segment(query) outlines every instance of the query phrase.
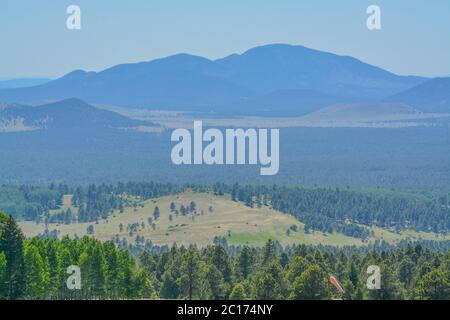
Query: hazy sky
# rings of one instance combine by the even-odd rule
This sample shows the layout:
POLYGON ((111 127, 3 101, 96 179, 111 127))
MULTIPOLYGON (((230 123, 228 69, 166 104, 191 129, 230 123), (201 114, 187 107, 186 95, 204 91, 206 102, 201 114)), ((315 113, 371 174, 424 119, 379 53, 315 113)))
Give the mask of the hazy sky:
POLYGON ((312 1, 290 0, 134 0, 123 1, 103 0, 27 0, 0 0, 0 78, 45 76, 58 77, 75 69, 98 71, 119 63, 143 61, 182 52, 190 53, 211 58, 219 58, 235 52, 240 53, 254 46, 272 43, 301 44, 311 48, 352 56, 399 74, 434 76, 450 75, 450 0, 384 0, 316 0, 312 1), (382 31, 369 31, 366 26, 366 9, 371 3, 381 6, 382 31), (74 3, 81 7, 82 30, 70 31, 66 28, 66 7, 74 3))

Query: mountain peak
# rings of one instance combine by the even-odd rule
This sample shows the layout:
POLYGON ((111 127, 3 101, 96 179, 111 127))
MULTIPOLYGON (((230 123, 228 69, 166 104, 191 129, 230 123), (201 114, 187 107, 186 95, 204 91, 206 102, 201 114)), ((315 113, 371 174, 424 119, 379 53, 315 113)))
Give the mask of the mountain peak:
MULTIPOLYGON (((356 99, 365 101, 383 98, 412 87, 426 79, 417 77, 401 77, 353 58, 315 50, 299 45, 293 45, 276 43, 255 47, 244 52, 213 61, 203 57, 182 53, 146 62, 117 65, 100 72, 73 71, 61 78, 40 86, 13 90, 0 90, 0 102, 11 102, 32 103, 76 97, 89 102, 127 107, 141 107, 153 109, 160 109, 221 112, 221 108, 231 105, 237 105, 244 100, 262 97, 274 92, 282 93, 291 90, 307 90, 321 94, 314 95, 350 97, 343 102, 356 99)), ((284 104, 283 96, 279 102, 274 101, 274 106, 284 104)), ((292 107, 292 94, 287 97, 292 107)))
POLYGON ((44 105, 48 107, 55 106, 61 107, 68 106, 72 106, 88 108, 94 108, 93 106, 78 98, 73 97, 71 98, 67 98, 59 101, 51 102, 44 105))
POLYGON ((86 72, 86 71, 79 69, 72 71, 64 75, 63 78, 73 78, 85 75, 89 72, 86 72))
POLYGON ((323 54, 323 53, 327 54, 334 55, 334 54, 312 49, 302 45, 296 45, 277 43, 262 45, 247 50, 241 55, 264 54, 270 54, 274 55, 281 54, 295 54, 297 55, 302 53, 304 54, 308 53, 309 54, 323 54))

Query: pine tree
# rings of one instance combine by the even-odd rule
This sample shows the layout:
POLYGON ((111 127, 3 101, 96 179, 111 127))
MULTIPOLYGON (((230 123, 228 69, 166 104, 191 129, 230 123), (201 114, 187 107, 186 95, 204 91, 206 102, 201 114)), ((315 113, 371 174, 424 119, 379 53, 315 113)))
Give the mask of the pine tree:
POLYGON ((45 297, 48 292, 47 288, 49 281, 49 275, 46 271, 44 262, 37 248, 32 243, 27 243, 25 247, 24 254, 25 276, 26 289, 25 290, 25 297, 29 299, 41 299, 45 297))
POLYGON ((245 280, 251 274, 254 261, 255 260, 250 248, 248 246, 244 246, 240 254, 237 259, 237 271, 238 275, 240 278, 245 280))
POLYGON ((357 287, 358 285, 359 274, 354 261, 353 259, 350 259, 349 264, 347 269, 347 273, 348 277, 351 282, 353 286, 353 287, 357 287))
POLYGON ((228 255, 223 246, 214 246, 211 258, 211 263, 220 271, 224 278, 225 282, 231 282, 231 266, 228 255))
POLYGON ((263 248, 263 264, 267 264, 276 259, 276 253, 275 244, 273 240, 271 239, 269 239, 263 248))
POLYGON ((288 265, 286 274, 286 278, 289 283, 293 283, 296 278, 298 277, 308 268, 309 264, 307 260, 303 257, 299 256, 294 256, 296 257, 292 258, 288 265))
POLYGON ((205 269, 205 276, 208 283, 209 290, 211 294, 211 298, 215 300, 221 300, 226 298, 228 294, 229 289, 227 283, 226 283, 222 274, 214 265, 207 265, 205 269))
POLYGON ((160 210, 158 206, 157 205, 154 209, 153 214, 154 220, 158 220, 158 219, 160 216, 160 210))
POLYGON ((6 273, 7 263, 5 254, 2 252, 0 252, 0 300, 5 299, 6 299, 7 295, 6 277, 6 273))
POLYGON ((281 268, 277 261, 274 260, 264 267, 260 271, 253 280, 253 298, 255 299, 274 300, 283 298, 285 293, 285 283, 283 277, 283 273, 281 268))
POLYGON ((179 293, 179 287, 177 283, 170 273, 171 272, 165 272, 162 278, 162 282, 160 292, 159 294, 162 299, 174 299, 178 297, 179 293))
POLYGON ((181 277, 177 279, 177 284, 179 285, 182 295, 190 300, 191 300, 198 295, 198 290, 199 292, 201 278, 200 273, 200 259, 195 249, 191 248, 184 254, 180 268, 181 277))
POLYGON ((106 262, 103 250, 103 248, 100 243, 96 243, 92 251, 91 256, 92 261, 91 262, 92 272, 91 283, 93 287, 93 293, 95 297, 101 298, 105 297, 106 285, 106 279, 107 281, 106 274, 107 271, 106 266, 106 262))
POLYGON ((12 217, 7 218, 2 214, 0 212, 0 252, 4 253, 6 260, 6 275, 5 280, 6 294, 6 298, 14 300, 23 297, 25 289, 24 264, 23 258, 24 250, 24 235, 15 222, 12 217))
POLYGON ((311 265, 298 277, 294 281, 290 296, 291 299, 310 300, 319 300, 327 298, 329 293, 329 290, 327 282, 327 275, 317 264, 311 265))
POLYGON ((58 242, 55 240, 48 240, 44 245, 44 249, 41 255, 44 262, 46 276, 48 277, 47 292, 46 297, 50 298, 57 297, 59 288, 59 276, 61 272, 61 264, 60 257, 58 253, 59 250, 57 246, 58 242))
POLYGON ((428 299, 435 300, 450 300, 450 271, 438 268, 440 269, 435 269, 428 273, 422 278, 418 284, 416 289, 418 298, 428 300, 428 299))
POLYGON ((344 293, 344 299, 347 300, 354 300, 355 288, 351 280, 349 279, 345 279, 342 284, 343 285, 344 293))
POLYGON ((106 296, 113 298, 119 298, 119 285, 120 277, 119 279, 118 256, 117 251, 114 245, 110 240, 103 245, 106 264, 106 272, 107 276, 106 287, 106 296))
POLYGON ((246 300, 247 298, 247 296, 245 288, 243 284, 243 283, 240 282, 236 284, 231 292, 230 296, 230 300, 246 300))

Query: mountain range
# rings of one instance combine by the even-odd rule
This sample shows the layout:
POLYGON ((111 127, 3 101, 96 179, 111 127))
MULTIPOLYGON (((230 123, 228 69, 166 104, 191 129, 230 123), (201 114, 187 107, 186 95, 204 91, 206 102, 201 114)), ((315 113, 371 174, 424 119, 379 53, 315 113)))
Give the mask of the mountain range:
POLYGON ((349 103, 370 102, 383 100, 408 103, 419 109, 444 111, 448 109, 448 83, 441 79, 443 89, 436 89, 436 98, 440 103, 437 109, 423 101, 427 96, 427 92, 435 87, 436 83, 424 77, 400 76, 350 57, 315 50, 300 46, 275 44, 257 47, 240 54, 233 54, 222 59, 212 60, 187 54, 179 54, 146 62, 121 64, 99 72, 73 71, 58 79, 35 86, 23 88, 12 88, 0 90, 0 102, 36 104, 76 97, 92 104, 99 104, 165 110, 186 110, 196 112, 228 113, 250 115, 275 115, 294 116, 303 115, 337 103, 349 103))

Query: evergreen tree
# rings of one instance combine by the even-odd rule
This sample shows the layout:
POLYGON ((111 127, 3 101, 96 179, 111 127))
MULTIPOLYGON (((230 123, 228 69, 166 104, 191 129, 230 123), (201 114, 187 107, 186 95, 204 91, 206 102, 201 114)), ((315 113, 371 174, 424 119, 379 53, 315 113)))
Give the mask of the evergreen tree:
POLYGON ((435 300, 450 300, 450 270, 439 269, 435 269, 426 274, 418 284, 416 289, 418 298, 428 300, 428 299, 435 300))
POLYGON ((255 260, 254 255, 251 250, 248 246, 244 246, 240 254, 237 259, 237 271, 238 277, 245 280, 251 273, 253 268, 253 264, 255 260))
POLYGON ((283 277, 282 269, 276 261, 272 261, 261 270, 256 276, 253 280, 253 298, 255 299, 274 300, 283 298, 285 291, 285 287, 283 277))
POLYGON ((157 205, 154 209, 153 214, 154 220, 158 220, 160 216, 160 210, 158 206, 157 205))
POLYGON ((25 246, 24 254, 25 276, 25 281, 26 285, 25 290, 25 297, 28 299, 41 299, 46 297, 49 292, 47 287, 49 283, 49 274, 46 272, 44 262, 37 248, 33 244, 29 243, 25 246))
POLYGON ((160 292, 159 294, 161 298, 166 299, 174 299, 178 298, 179 294, 179 286, 175 279, 174 279, 170 273, 171 272, 165 272, 162 278, 162 282, 160 292))
POLYGON ((207 265, 205 269, 205 276, 208 283, 209 290, 211 294, 211 298, 215 300, 222 300, 227 298, 229 289, 227 283, 226 283, 222 274, 214 265, 207 265))
POLYGON ((309 264, 309 263, 304 257, 298 256, 294 256, 288 265, 286 274, 286 278, 289 283, 293 283, 297 277, 298 277, 308 268, 309 264))
POLYGON ((293 286, 290 295, 290 299, 311 300, 319 300, 327 298, 329 294, 329 290, 327 282, 327 276, 325 272, 316 264, 312 264, 299 276, 294 280, 293 286))
POLYGON ((23 262, 24 254, 24 236, 23 234, 12 217, 7 218, 2 214, 0 212, 0 252, 3 252, 6 259, 6 275, 4 284, 6 288, 6 299, 18 299, 23 297, 25 291, 24 260, 23 262))
POLYGON ((2 252, 0 252, 0 300, 5 299, 7 298, 7 294, 6 277, 7 263, 5 254, 2 252))
POLYGON ((230 296, 230 300, 246 300, 247 298, 246 290, 245 289, 244 285, 240 282, 236 284, 231 292, 230 296))
POLYGON ((211 262, 221 273, 225 281, 229 283, 231 282, 231 266, 228 255, 226 251, 223 246, 217 246, 217 245, 213 247, 213 250, 211 258, 211 262))
POLYGON ((180 267, 181 277, 177 279, 177 283, 184 298, 191 300, 196 296, 198 296, 199 291, 201 282, 200 265, 200 259, 195 249, 191 248, 184 254, 184 256, 180 267))
POLYGON ((274 260, 276 260, 276 253, 275 244, 273 240, 271 239, 269 239, 266 243, 263 248, 263 253, 262 262, 263 264, 267 264, 274 260))

